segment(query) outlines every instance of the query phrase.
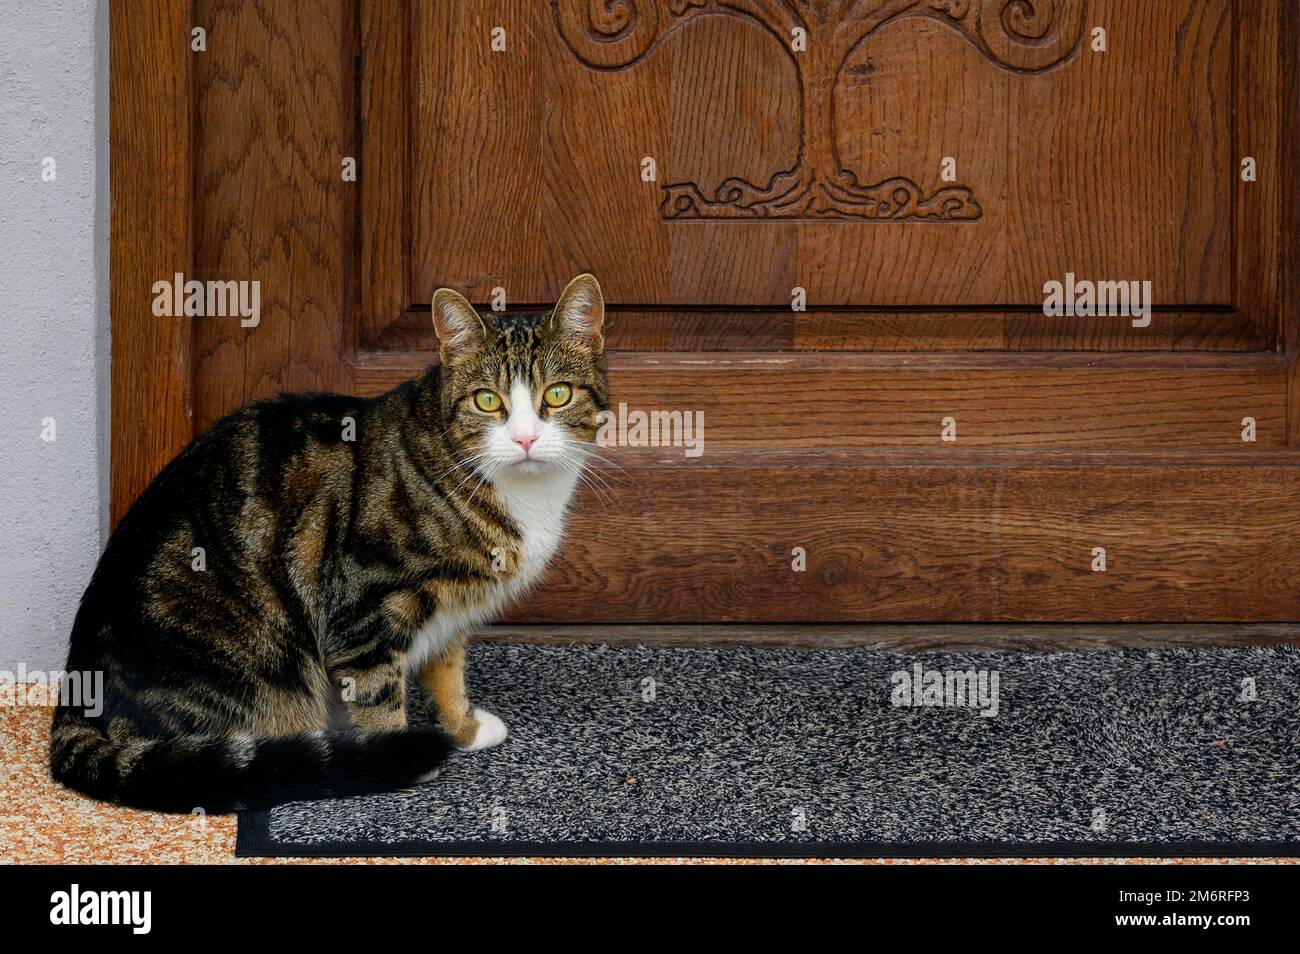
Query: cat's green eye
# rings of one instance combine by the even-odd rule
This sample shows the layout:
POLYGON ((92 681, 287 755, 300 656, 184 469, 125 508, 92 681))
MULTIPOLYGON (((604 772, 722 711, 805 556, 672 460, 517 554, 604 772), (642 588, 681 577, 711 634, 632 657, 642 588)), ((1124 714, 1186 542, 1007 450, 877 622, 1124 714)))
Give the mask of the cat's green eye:
POLYGON ((498 393, 488 389, 481 389, 474 393, 474 403, 479 410, 489 413, 494 413, 502 409, 502 399, 498 393))
POLYGON ((572 398, 573 391, 571 385, 567 383, 558 383, 548 386, 543 395, 543 403, 549 408, 559 408, 565 406, 572 398))

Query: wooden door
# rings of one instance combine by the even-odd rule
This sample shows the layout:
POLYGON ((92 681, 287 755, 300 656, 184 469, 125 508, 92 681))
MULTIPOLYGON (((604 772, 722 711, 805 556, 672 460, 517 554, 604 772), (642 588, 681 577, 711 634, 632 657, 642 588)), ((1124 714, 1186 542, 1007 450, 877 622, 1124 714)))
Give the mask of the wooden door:
POLYGON ((1283 620, 1300 618, 1300 409, 1293 386, 1297 338, 1297 5, 1279 0, 410 0, 122 1, 112 5, 113 334, 113 500, 115 517, 183 442, 244 401, 283 390, 384 391, 434 361, 428 300, 437 285, 456 286, 484 307, 539 310, 580 270, 595 271, 607 291, 612 398, 626 412, 702 414, 703 448, 611 446, 575 513, 564 551, 521 621, 1283 620), (262 320, 154 317, 150 285, 177 272, 201 280, 260 280, 262 320), (1113 295, 1133 281, 1151 313, 1045 315, 1049 282, 1113 295))

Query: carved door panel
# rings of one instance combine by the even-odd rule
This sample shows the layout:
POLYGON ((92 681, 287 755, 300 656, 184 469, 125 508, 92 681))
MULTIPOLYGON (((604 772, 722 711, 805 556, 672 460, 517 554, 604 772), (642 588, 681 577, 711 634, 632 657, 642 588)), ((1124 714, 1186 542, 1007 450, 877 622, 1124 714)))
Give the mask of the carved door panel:
MULTIPOLYGON (((575 272, 596 272, 610 302, 611 387, 622 418, 661 410, 703 422, 703 446, 611 446, 576 509, 562 557, 521 621, 1178 620, 1290 619, 1300 611, 1294 372, 1296 173, 1297 10, 1280 0, 443 0, 247 3, 198 0, 193 17, 209 31, 209 50, 195 58, 184 120, 194 245, 177 250, 196 277, 255 277, 263 282, 263 321, 253 330, 202 319, 182 332, 185 427, 202 428, 246 399, 283 389, 323 387, 378 394, 434 361, 428 300, 440 284, 521 312, 547 306, 575 272), (1072 293, 1133 291, 1130 314, 1044 314, 1051 282, 1072 293), (356 161, 356 181, 338 173, 347 156, 356 161)), ((118 513, 153 464, 131 460, 114 494, 118 513)))

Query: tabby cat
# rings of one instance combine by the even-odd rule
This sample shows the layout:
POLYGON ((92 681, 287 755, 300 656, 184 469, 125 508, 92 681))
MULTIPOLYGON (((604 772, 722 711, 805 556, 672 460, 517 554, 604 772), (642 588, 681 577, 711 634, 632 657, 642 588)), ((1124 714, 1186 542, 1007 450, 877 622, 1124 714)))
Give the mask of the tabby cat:
POLYGON ((465 686, 465 634, 525 592, 557 549, 567 508, 607 405, 602 290, 586 273, 570 282, 552 312, 530 316, 479 315, 462 296, 444 287, 432 299, 441 362, 422 376, 372 400, 324 393, 286 396, 253 404, 217 422, 167 466, 136 501, 112 536, 81 602, 71 635, 68 672, 103 672, 103 707, 99 715, 62 704, 54 716, 50 766, 57 781, 94 797, 152 810, 218 812, 406 787, 432 777, 452 746, 470 750, 496 745, 507 736, 501 719, 469 703, 465 686), (437 727, 407 728, 407 673, 417 675, 437 727))

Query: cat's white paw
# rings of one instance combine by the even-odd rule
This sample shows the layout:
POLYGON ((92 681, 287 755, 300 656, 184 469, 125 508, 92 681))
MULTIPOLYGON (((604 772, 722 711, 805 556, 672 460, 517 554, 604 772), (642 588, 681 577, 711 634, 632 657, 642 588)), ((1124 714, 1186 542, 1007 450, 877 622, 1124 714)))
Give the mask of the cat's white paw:
POLYGON ((501 719, 492 713, 476 707, 472 709, 471 715, 478 723, 477 733, 472 743, 467 746, 461 747, 463 751, 476 751, 496 746, 505 740, 507 736, 507 727, 501 719))

